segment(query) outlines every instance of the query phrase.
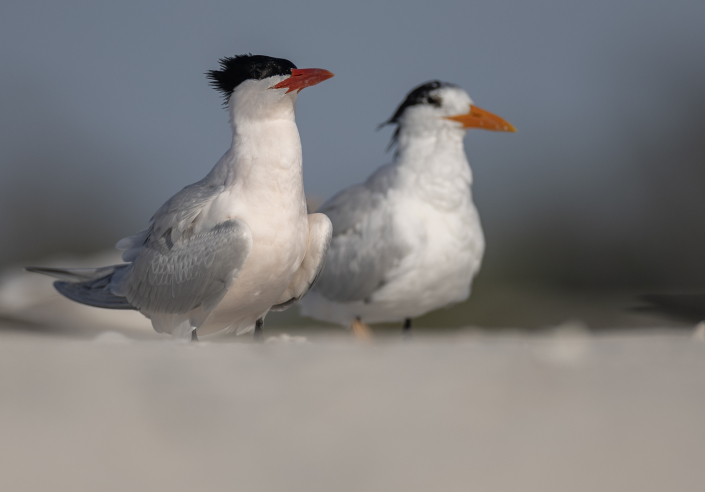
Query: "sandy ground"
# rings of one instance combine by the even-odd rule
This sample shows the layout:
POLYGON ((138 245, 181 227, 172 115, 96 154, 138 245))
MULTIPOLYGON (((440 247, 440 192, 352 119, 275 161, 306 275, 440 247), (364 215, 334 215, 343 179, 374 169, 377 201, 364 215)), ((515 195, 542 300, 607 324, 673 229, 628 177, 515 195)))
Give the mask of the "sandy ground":
MULTIPOLYGON (((0 274, 0 491, 339 491, 520 491, 524 492, 637 491, 705 491, 705 326, 693 336, 692 327, 654 328, 664 321, 625 311, 634 293, 581 295, 542 291, 480 288, 466 304, 419 319, 413 340, 400 340, 398 326, 379 327, 372 343, 355 343, 343 329, 311 324, 292 310, 266 318, 267 344, 254 344, 251 337, 216 337, 197 344, 180 343, 155 333, 147 320, 136 312, 102 310, 74 304, 55 293, 49 279, 13 268, 0 274), (531 327, 532 331, 496 330, 463 327, 464 324, 531 327), (571 317, 584 320, 547 328, 571 317), (615 326, 630 327, 620 332, 603 329, 615 326)), ((116 260, 113 252, 87 259, 55 259, 56 264, 105 264, 116 260)))
POLYGON ((483 335, 471 330, 437 337, 418 336, 408 342, 390 336, 365 344, 313 334, 307 339, 280 335, 259 346, 242 337, 192 344, 158 340, 136 340, 115 332, 102 332, 92 340, 39 334, 6 323, 0 337, 0 491, 125 491, 129 490, 210 491, 568 491, 705 491, 705 344, 684 332, 592 335, 574 326, 541 335, 483 335))

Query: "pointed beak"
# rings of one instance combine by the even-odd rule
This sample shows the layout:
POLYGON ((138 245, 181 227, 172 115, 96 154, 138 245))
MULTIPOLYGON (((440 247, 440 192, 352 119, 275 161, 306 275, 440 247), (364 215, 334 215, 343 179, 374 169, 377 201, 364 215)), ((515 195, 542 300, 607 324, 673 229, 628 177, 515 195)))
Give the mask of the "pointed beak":
POLYGON ((315 85, 334 76, 334 74, 326 70, 312 68, 314 69, 292 69, 292 75, 283 81, 272 87, 276 89, 287 88, 287 93, 294 91, 299 91, 307 87, 315 85))
POLYGON ((471 105, 469 113, 459 115, 446 117, 447 119, 461 123, 464 128, 477 128, 494 131, 498 131, 517 132, 516 128, 508 122, 502 118, 476 106, 471 105))

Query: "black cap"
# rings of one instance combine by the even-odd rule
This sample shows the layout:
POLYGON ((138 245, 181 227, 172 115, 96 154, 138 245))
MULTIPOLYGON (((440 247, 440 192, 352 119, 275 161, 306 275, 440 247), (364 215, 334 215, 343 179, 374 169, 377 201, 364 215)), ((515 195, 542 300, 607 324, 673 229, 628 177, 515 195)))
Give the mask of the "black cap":
MULTIPOLYGON (((430 93, 442 87, 456 87, 455 84, 435 80, 424 83, 411 91, 397 109, 391 118, 379 125, 378 129, 389 124, 398 124, 401 117, 407 108, 415 105, 424 104, 429 104, 438 107, 442 105, 442 100, 437 96, 430 93)), ((391 149, 397 142, 399 134, 399 128, 397 127, 388 146, 387 150, 391 149)))
POLYGON ((383 124, 388 124, 397 123, 404 112, 408 107, 421 104, 430 104, 440 108, 442 102, 440 98, 429 93, 443 87, 450 87, 456 85, 436 80, 434 81, 430 81, 419 86, 412 90, 407 96, 390 119, 383 124))
POLYGON ((298 68, 289 60, 261 55, 246 54, 220 58, 219 63, 221 69, 208 71, 206 75, 213 87, 224 95, 227 102, 234 89, 242 82, 250 79, 259 80, 278 75, 291 75, 293 69, 298 68))

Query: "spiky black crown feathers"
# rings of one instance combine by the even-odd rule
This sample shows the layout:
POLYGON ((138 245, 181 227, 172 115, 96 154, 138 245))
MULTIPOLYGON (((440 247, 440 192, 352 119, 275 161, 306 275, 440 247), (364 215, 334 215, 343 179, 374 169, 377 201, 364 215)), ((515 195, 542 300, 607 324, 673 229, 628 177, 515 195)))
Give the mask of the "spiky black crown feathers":
POLYGON ((205 73, 211 85, 223 95, 226 103, 235 88, 244 81, 250 79, 259 80, 278 75, 291 75, 293 69, 298 68, 289 60, 261 55, 244 54, 231 57, 224 57, 219 60, 220 70, 211 70, 205 73))

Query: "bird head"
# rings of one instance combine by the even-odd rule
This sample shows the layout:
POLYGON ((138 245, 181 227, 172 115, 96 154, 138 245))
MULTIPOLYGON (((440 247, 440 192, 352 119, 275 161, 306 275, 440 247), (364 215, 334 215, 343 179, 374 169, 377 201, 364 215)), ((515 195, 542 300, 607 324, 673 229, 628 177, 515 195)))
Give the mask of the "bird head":
POLYGON ((297 95, 303 88, 315 85, 334 76, 331 72, 321 69, 299 69, 289 60, 261 55, 248 54, 222 58, 219 62, 220 69, 206 72, 212 86, 222 94, 232 113, 244 113, 251 119, 276 117, 279 112, 289 112, 293 115, 297 95))
POLYGON ((515 127, 502 118, 476 106, 465 91, 457 85, 439 81, 431 81, 417 87, 411 91, 397 109, 390 119, 380 125, 394 124, 398 125, 390 144, 390 148, 397 142, 400 132, 406 130, 416 133, 448 130, 453 131, 464 131, 473 128, 495 131, 516 132, 515 127))

